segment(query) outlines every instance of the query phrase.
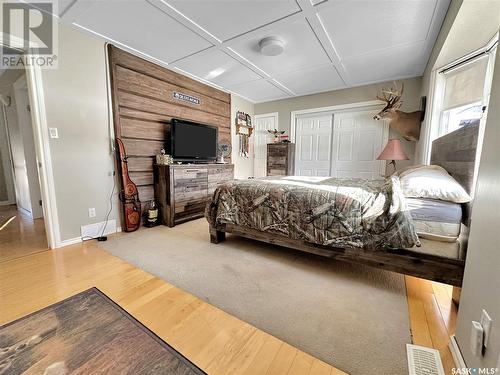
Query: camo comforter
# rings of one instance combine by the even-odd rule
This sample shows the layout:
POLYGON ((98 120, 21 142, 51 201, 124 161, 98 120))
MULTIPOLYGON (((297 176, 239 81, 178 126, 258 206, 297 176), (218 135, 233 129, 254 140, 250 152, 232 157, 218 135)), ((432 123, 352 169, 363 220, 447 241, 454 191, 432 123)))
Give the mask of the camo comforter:
POLYGON ((355 247, 368 249, 385 248, 409 248, 420 244, 402 193, 398 177, 392 176, 383 181, 372 180, 290 176, 288 177, 270 177, 252 180, 235 180, 219 186, 214 193, 211 202, 207 205, 206 216, 211 225, 228 223, 286 236, 293 239, 298 239, 317 244, 340 248, 355 247))

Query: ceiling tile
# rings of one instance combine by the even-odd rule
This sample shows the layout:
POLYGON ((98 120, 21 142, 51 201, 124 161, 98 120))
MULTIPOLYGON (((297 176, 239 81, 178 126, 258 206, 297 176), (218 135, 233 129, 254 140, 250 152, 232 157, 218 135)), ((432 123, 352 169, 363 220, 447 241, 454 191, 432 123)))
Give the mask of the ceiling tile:
POLYGON ((421 53, 424 43, 422 42, 415 44, 397 47, 343 60, 343 64, 350 76, 353 84, 365 84, 404 77, 417 76, 415 74, 417 67, 421 66, 421 53))
POLYGON ((324 66, 315 67, 289 73, 276 75, 276 79, 282 84, 298 95, 303 95, 312 93, 339 89, 341 88, 345 88, 345 84, 335 69, 331 64, 323 65, 324 66))
POLYGON ((259 32, 257 31, 247 38, 242 38, 229 43, 229 46, 260 68, 272 76, 285 72, 296 71, 314 65, 329 63, 330 61, 309 25, 304 18, 296 22, 278 27, 268 32, 263 31, 259 32), (281 55, 275 56, 265 56, 260 53, 258 45, 259 41, 268 36, 277 36, 283 40, 285 45, 285 50, 281 55))
POLYGON ((294 0, 276 0, 266 1, 244 0, 220 0, 216 1, 198 0, 167 0, 168 3, 184 15, 221 40, 226 40, 254 29, 291 14, 301 10, 294 0))
POLYGON ((255 102, 262 102, 280 99, 290 97, 286 93, 267 81, 262 79, 263 80, 254 81, 242 84, 226 87, 231 91, 242 96, 247 98, 255 102))
POLYGON ((57 13, 59 16, 67 10, 74 2, 74 0, 58 0, 57 3, 57 13))
POLYGON ((215 48, 189 56, 175 63, 175 66, 196 76, 224 87, 229 85, 233 85, 245 82, 261 79, 262 77, 230 56, 219 50, 215 48))
POLYGON ((402 44, 406 44, 426 40, 436 4, 436 0, 421 1, 397 0, 399 1, 371 0, 369 1, 353 1, 343 2, 319 12, 320 17, 337 51, 342 59, 402 44))
POLYGON ((211 44, 184 26, 144 0, 106 1, 100 1, 92 0, 93 4, 82 13, 78 15, 74 22, 106 37, 117 41, 162 61, 168 63, 211 46, 211 44))

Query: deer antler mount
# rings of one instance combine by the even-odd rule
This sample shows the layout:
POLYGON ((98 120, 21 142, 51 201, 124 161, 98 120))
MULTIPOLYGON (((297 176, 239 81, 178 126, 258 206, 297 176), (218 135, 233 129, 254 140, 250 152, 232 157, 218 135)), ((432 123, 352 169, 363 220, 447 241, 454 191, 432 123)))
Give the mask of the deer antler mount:
POLYGON ((410 141, 418 141, 419 139, 422 117, 423 111, 421 110, 408 113, 399 110, 403 102, 401 99, 404 91, 404 82, 401 86, 400 91, 395 83, 394 87, 389 89, 382 89, 381 94, 376 97, 387 104, 385 106, 380 112, 374 116, 374 119, 379 120, 385 118, 389 120, 389 126, 397 132, 402 135, 405 140, 410 141))

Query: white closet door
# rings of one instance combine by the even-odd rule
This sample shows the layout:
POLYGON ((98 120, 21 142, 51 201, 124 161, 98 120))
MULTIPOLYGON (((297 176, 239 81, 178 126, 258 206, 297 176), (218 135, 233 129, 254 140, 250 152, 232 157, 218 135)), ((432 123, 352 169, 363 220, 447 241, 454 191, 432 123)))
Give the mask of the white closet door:
POLYGON ((301 176, 330 176, 331 170, 331 161, 332 129, 332 113, 299 117, 296 126, 296 146, 295 174, 301 176))
POLYGON ((254 138, 253 142, 254 148, 254 178, 265 177, 267 174, 267 143, 271 142, 272 135, 267 131, 279 128, 278 127, 276 114, 271 114, 269 115, 261 115, 255 116, 255 122, 252 137, 254 138))
POLYGON ((342 178, 353 178, 382 179, 385 172, 385 162, 376 160, 376 157, 380 154, 388 139, 388 123, 374 120, 372 119, 376 111, 354 111, 339 113, 334 115, 334 128, 332 166, 332 176, 342 178))

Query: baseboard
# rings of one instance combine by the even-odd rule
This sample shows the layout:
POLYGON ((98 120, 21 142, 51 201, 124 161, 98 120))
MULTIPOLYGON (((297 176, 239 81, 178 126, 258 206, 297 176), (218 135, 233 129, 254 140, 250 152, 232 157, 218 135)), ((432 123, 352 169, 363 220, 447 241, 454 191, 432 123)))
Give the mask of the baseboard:
POLYGON ((456 368, 463 369, 467 368, 466 364, 463 357, 457 342, 456 339, 455 335, 452 335, 448 344, 448 346, 451 352, 456 368))
POLYGON ((1 201, 0 204, 0 206, 9 205, 14 205, 15 203, 15 201, 1 201))
POLYGON ((66 240, 59 241, 56 245, 56 248, 59 248, 76 244, 82 242, 82 237, 77 237, 73 238, 66 240))
MULTIPOLYGON (((83 242, 82 237, 83 236, 78 236, 80 237, 77 237, 61 241, 56 244, 56 248, 59 248, 68 246, 83 242)), ((115 233, 121 232, 123 228, 119 227, 115 227, 114 220, 112 220, 112 224, 110 228, 107 228, 104 234, 105 235, 109 235, 115 233)), ((104 223, 102 223, 98 223, 94 225, 100 225, 104 223)))

